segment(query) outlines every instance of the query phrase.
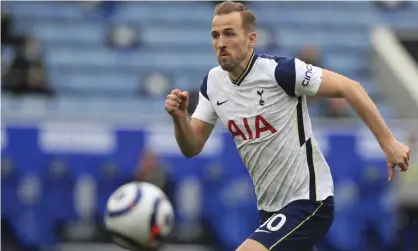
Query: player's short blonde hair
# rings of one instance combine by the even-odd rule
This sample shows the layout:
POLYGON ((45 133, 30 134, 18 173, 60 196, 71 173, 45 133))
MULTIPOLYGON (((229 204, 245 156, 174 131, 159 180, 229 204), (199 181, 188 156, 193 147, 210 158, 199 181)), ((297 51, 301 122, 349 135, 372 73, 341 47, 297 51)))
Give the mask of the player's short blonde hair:
POLYGON ((255 30, 256 26, 256 17, 254 13, 242 3, 230 1, 226 1, 217 5, 214 12, 214 15, 223 15, 232 13, 237 12, 241 13, 242 20, 242 24, 245 31, 246 32, 251 32, 255 30))

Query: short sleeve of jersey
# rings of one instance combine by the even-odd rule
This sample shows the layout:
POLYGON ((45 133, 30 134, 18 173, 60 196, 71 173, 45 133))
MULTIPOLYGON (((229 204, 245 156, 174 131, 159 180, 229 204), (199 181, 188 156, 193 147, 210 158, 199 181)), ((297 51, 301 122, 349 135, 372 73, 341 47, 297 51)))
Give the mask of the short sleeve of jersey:
POLYGON ((285 58, 281 58, 277 61, 277 65, 275 69, 275 78, 277 82, 286 93, 291 96, 312 96, 316 95, 318 91, 321 84, 322 78, 322 69, 318 67, 306 63, 296 58, 292 59, 285 58))
POLYGON ((207 91, 207 77, 208 79, 207 75, 204 79, 200 89, 199 95, 199 99, 198 104, 191 118, 195 118, 201 120, 210 124, 215 125, 217 121, 218 117, 215 110, 213 108, 208 96, 207 91))

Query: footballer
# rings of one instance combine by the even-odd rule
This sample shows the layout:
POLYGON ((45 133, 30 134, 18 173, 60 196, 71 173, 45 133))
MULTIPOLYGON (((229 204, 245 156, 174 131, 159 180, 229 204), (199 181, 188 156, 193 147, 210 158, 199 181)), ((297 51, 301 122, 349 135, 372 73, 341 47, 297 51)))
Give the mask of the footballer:
POLYGON ((252 179, 255 189, 261 225, 238 247, 236 251, 264 251, 268 250, 281 251, 310 251, 325 236, 331 225, 334 217, 333 182, 329 167, 315 140, 308 111, 306 96, 316 96, 334 98, 344 98, 362 119, 374 135, 386 155, 389 180, 393 178, 395 166, 404 171, 408 169, 410 158, 410 149, 396 140, 382 118, 373 102, 359 83, 337 73, 308 64, 296 58, 275 57, 257 54, 254 49, 256 42, 256 18, 253 12, 242 4, 228 1, 220 4, 215 8, 211 33, 213 46, 219 65, 208 72, 201 85, 197 107, 190 120, 187 111, 189 97, 187 92, 175 89, 166 98, 165 109, 172 117, 175 130, 175 136, 182 153, 189 158, 196 156, 201 152, 217 121, 221 122, 228 130, 235 141, 237 149, 252 179))

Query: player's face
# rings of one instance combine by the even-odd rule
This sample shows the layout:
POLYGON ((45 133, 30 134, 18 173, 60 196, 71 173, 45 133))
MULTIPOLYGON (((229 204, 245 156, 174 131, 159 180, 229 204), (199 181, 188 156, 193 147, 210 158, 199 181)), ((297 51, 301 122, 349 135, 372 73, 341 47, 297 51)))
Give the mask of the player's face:
POLYGON ((254 42, 254 32, 250 33, 246 33, 242 25, 241 13, 236 12, 228 14, 215 16, 212 23, 212 42, 219 63, 222 68, 223 69, 230 72, 234 71, 247 56, 249 54, 254 42))

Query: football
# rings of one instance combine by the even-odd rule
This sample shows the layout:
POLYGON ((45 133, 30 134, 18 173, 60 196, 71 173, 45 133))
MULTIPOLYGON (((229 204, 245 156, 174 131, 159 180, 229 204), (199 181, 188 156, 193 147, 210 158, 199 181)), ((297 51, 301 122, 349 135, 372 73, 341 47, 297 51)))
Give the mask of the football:
POLYGON ((160 246, 173 229, 174 225, 174 215, 173 208, 171 203, 163 191, 158 187, 152 184, 144 182, 131 182, 121 186, 112 193, 107 202, 105 218, 105 227, 114 243, 123 248, 130 250, 154 250, 160 246))

